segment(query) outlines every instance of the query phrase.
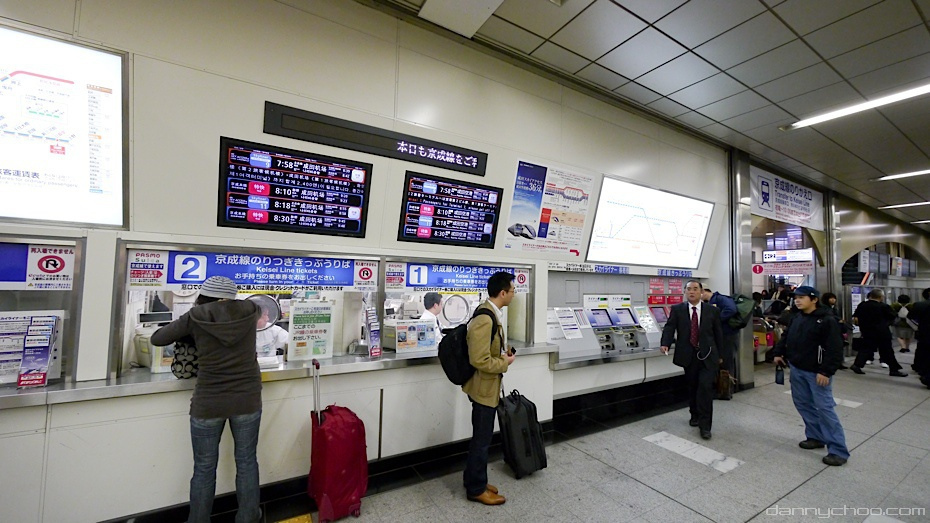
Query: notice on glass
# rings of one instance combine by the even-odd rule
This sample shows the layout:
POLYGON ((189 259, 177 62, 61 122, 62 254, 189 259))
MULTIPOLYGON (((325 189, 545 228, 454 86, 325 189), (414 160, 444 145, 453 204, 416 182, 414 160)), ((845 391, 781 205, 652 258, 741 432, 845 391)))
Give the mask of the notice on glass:
POLYGON ((585 220, 594 183, 594 176, 568 172, 520 161, 517 170, 512 204, 505 242, 505 248, 527 251, 575 255, 580 257, 585 220))
POLYGON ((571 308, 562 308, 556 307, 555 311, 559 324, 562 330, 563 337, 566 339, 578 339, 582 338, 581 330, 575 315, 571 308))
POLYGON ((288 361, 333 358, 333 348, 332 303, 319 301, 308 301, 292 303, 290 325, 288 341, 288 361))

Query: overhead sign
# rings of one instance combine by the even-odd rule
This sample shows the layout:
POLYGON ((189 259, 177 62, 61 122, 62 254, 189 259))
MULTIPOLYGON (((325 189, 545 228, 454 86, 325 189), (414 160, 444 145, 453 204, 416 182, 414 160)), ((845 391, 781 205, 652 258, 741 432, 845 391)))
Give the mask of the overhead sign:
POLYGON ((750 170, 751 190, 751 212, 756 215, 795 225, 818 230, 824 230, 823 204, 823 194, 752 166, 750 170))
POLYGON ((754 264, 751 271, 755 274, 766 275, 805 275, 814 273, 814 266, 813 262, 794 262, 790 263, 774 263, 754 264))
POLYGON ((529 293, 529 271, 525 269, 517 269, 510 267, 500 267, 444 264, 429 264, 390 262, 386 264, 386 291, 486 291, 488 279, 496 272, 507 272, 515 276, 514 283, 515 293, 529 293))
POLYGON ((75 250, 74 246, 0 243, 0 290, 71 291, 73 286, 75 250))
POLYGON ((377 281, 378 261, 335 258, 319 258, 237 253, 154 251, 131 249, 128 256, 127 283, 129 290, 197 290, 208 276, 224 276, 234 281, 239 287, 240 292, 259 293, 291 292, 295 290, 309 289, 377 291, 377 281))
POLYGON ((812 261, 814 260, 813 248, 809 248, 805 249, 783 250, 763 250, 763 263, 778 262, 789 262, 812 261))

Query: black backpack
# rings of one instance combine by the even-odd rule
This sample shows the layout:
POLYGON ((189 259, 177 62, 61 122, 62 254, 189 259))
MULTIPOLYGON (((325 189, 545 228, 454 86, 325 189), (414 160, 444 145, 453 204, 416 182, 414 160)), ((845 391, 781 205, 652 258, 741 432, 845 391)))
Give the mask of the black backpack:
MULTIPOLYGON (((468 321, 454 328, 442 330, 444 336, 439 344, 438 355, 442 368, 449 380, 455 385, 464 385, 472 376, 476 370, 470 363, 467 340, 467 331, 468 321)), ((475 311, 472 319, 480 315, 489 315, 492 321, 491 342, 497 331, 497 320, 493 311, 485 308, 480 308, 475 311)))
POLYGON ((742 294, 736 294, 731 297, 736 305, 737 312, 738 313, 728 319, 728 323, 730 327, 737 330, 746 327, 751 322, 753 310, 755 306, 755 302, 752 298, 742 294))

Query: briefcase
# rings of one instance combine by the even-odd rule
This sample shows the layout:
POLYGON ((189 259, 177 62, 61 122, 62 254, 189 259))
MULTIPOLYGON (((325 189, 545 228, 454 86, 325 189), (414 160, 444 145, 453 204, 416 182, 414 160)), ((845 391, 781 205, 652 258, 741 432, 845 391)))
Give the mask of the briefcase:
POLYGON ((717 399, 726 400, 732 399, 735 382, 728 370, 721 369, 718 373, 716 383, 716 391, 717 399))

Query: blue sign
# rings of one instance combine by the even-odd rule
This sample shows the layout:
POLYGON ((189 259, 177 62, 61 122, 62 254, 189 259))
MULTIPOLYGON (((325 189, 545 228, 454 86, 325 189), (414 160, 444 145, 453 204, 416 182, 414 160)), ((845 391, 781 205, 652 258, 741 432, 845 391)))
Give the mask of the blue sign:
POLYGON ((629 267, 625 266, 603 265, 594 265, 594 273, 619 274, 629 274, 629 267))
POLYGON ((504 267, 495 267, 456 265, 424 264, 407 264, 406 287, 427 287, 465 289, 486 289, 488 279, 494 274, 501 271, 515 274, 515 269, 504 267))
POLYGON ((167 272, 167 284, 201 284, 208 276, 225 276, 240 285, 320 286, 349 287, 354 286, 354 260, 334 258, 317 258, 223 253, 185 252, 172 251, 169 256, 167 272))
POLYGON ((0 243, 0 282, 25 282, 26 278, 28 262, 28 244, 20 244, 0 243))

